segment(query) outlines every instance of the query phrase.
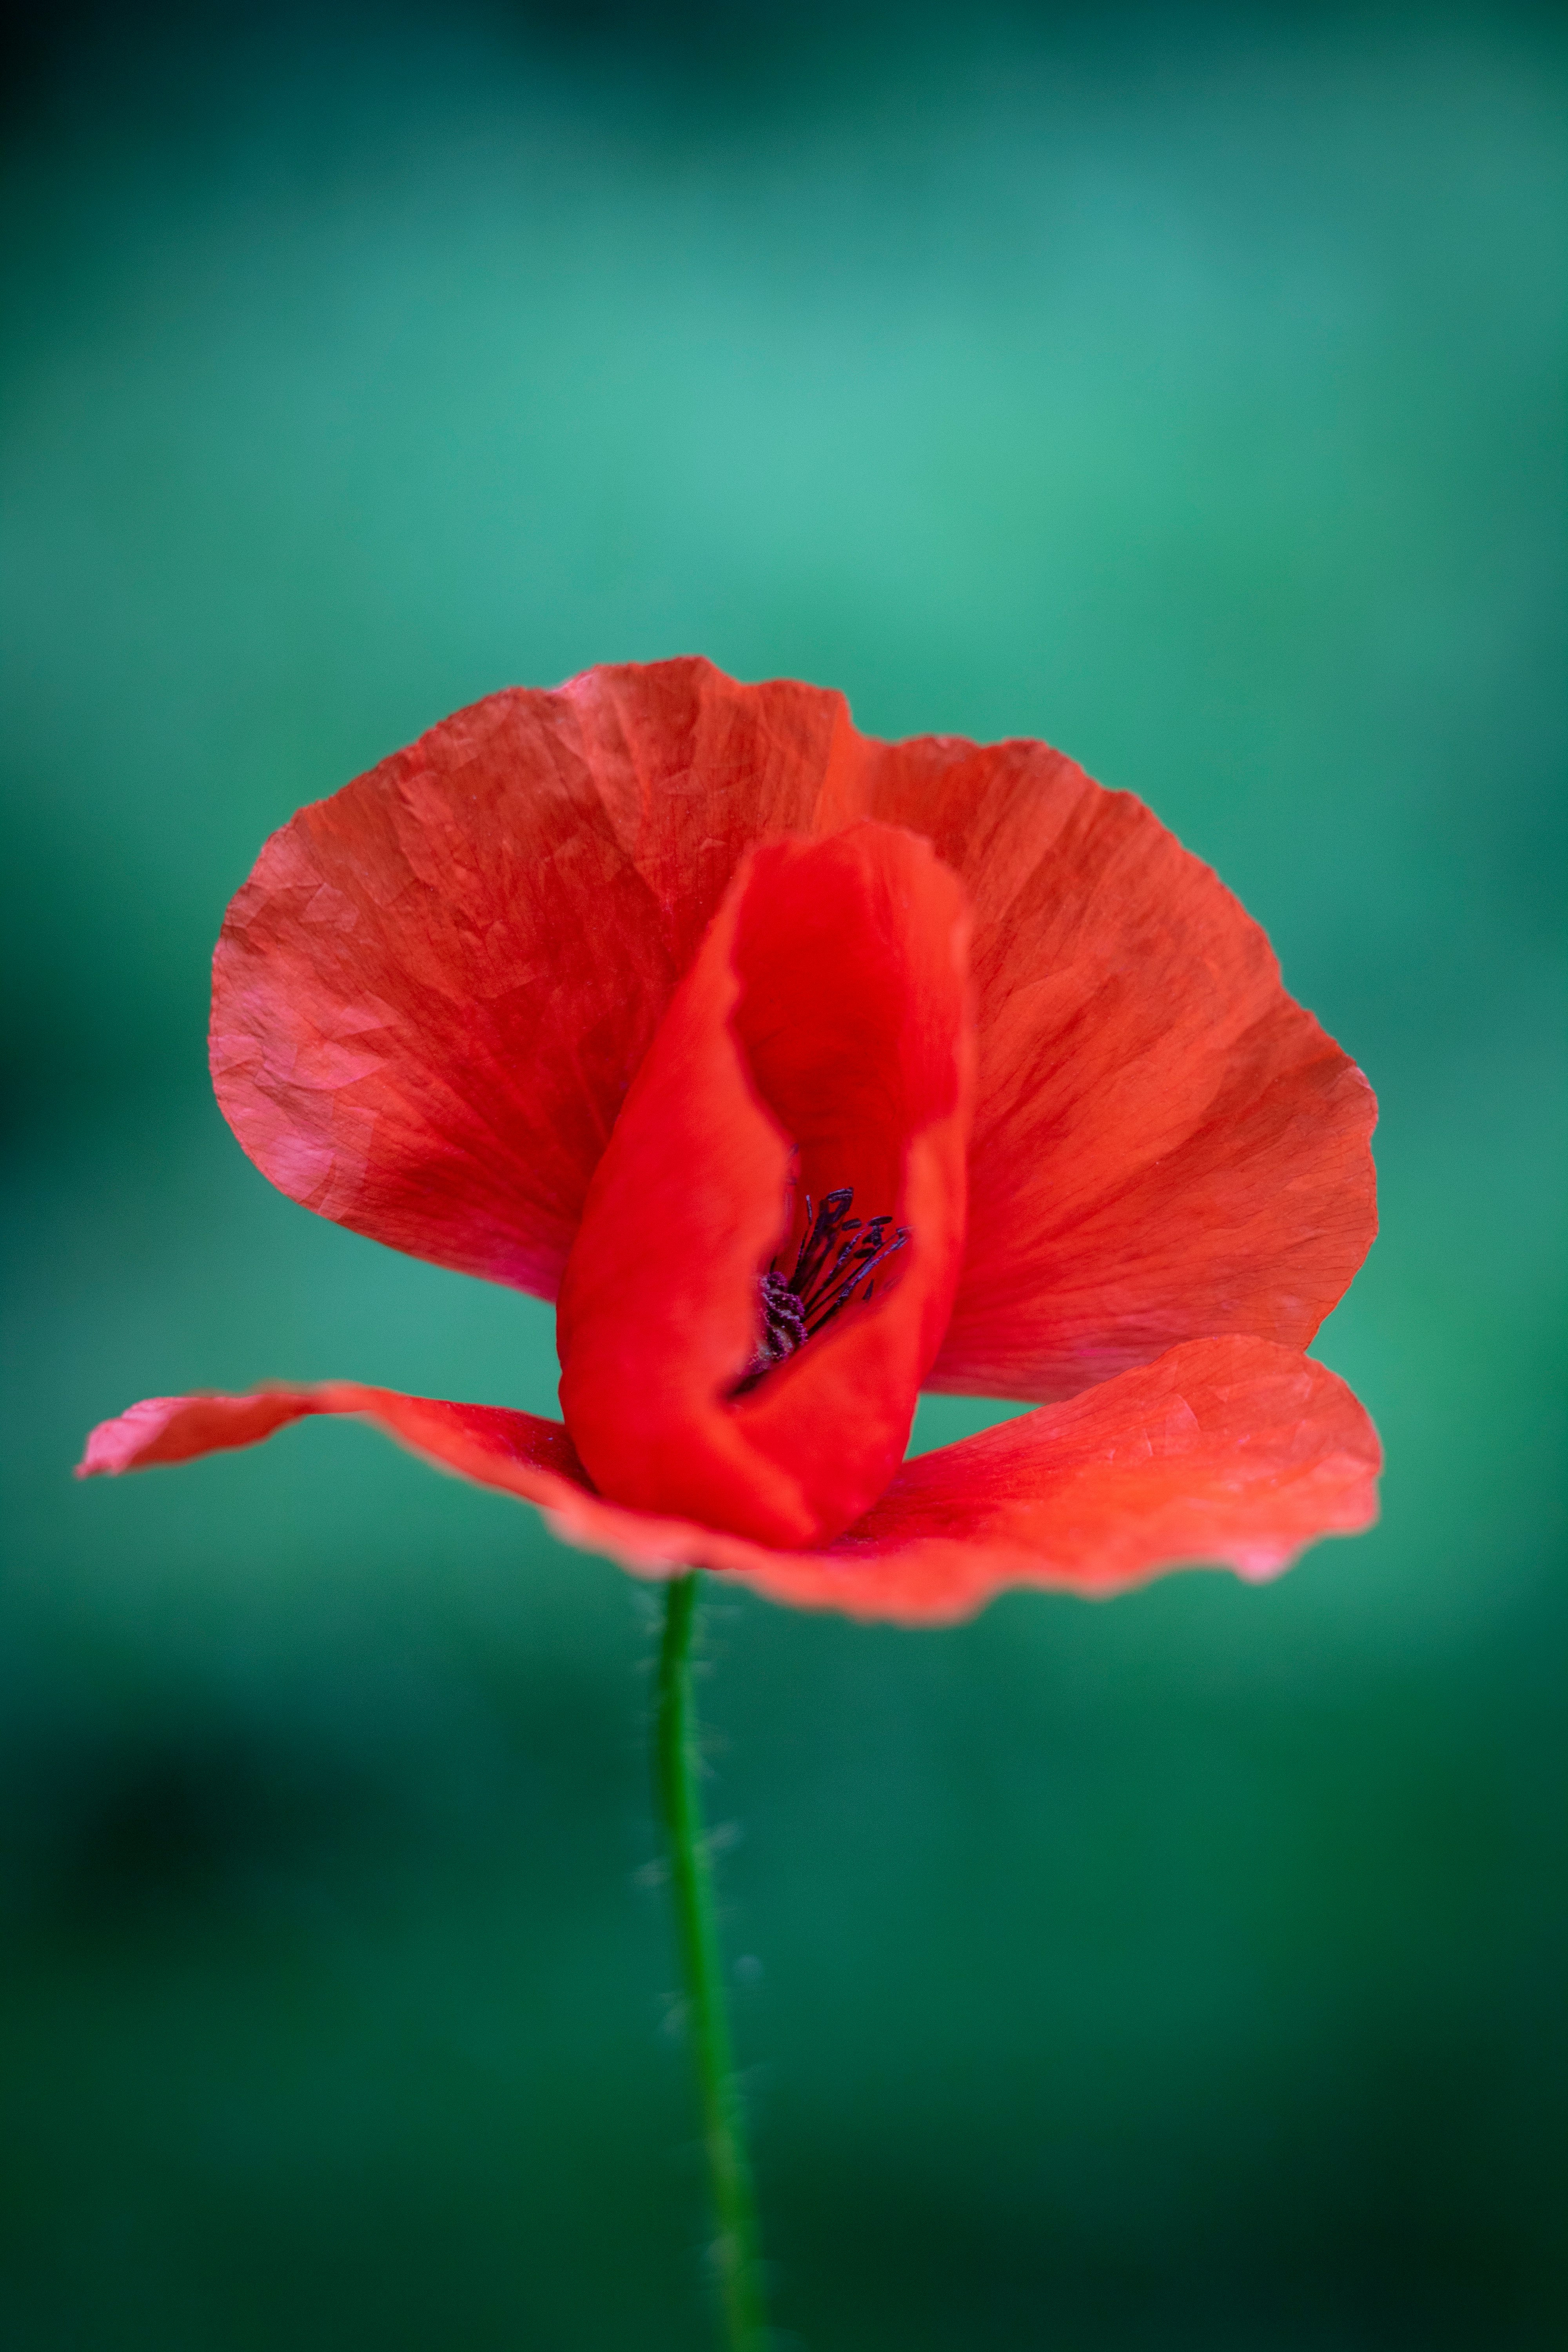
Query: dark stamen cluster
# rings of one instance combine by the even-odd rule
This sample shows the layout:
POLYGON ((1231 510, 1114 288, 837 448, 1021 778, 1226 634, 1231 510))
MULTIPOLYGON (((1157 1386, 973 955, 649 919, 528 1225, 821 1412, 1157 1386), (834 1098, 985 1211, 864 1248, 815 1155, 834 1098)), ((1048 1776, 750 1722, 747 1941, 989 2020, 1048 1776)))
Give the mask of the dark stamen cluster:
POLYGON ((826 1195, 814 1213, 809 1194, 806 1199, 806 1229, 790 1273, 780 1272, 776 1258, 759 1282, 762 1333, 752 1360, 732 1394, 744 1394, 853 1301, 867 1302, 874 1295, 876 1270, 908 1243, 909 1229, 892 1226, 891 1215, 882 1213, 865 1222, 850 1216, 854 1188, 844 1187, 826 1195))

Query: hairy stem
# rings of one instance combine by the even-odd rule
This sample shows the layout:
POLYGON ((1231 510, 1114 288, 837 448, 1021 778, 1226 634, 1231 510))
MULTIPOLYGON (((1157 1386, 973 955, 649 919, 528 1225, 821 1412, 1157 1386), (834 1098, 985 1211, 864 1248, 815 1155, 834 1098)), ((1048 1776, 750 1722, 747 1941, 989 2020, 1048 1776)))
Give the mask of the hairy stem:
POLYGON ((698 1612, 699 1575, 692 1571, 669 1580, 659 1661, 654 1730, 655 1778, 667 1835, 690 2037, 697 2069, 705 2143, 718 2234, 715 2250, 730 2352, 765 2352, 767 2335, 759 2268, 755 2207, 731 2050, 709 1850, 703 1831, 699 1780, 700 1762, 692 1675, 693 1635, 698 1612))

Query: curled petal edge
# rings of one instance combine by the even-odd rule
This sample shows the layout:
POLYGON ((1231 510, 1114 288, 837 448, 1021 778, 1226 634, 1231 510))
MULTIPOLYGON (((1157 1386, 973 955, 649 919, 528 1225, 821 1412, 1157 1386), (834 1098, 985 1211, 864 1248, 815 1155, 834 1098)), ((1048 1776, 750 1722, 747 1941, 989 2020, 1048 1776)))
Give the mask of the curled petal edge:
POLYGON ((1321 1364, 1268 1340, 1227 1338, 1188 1342, 1085 1393, 904 1464, 884 1496, 845 1535, 816 1552, 784 1552, 683 1521, 644 1515, 605 1501, 591 1489, 563 1424, 505 1408, 443 1402, 345 1381, 269 1388, 247 1396, 202 1395, 147 1400, 92 1431, 78 1475, 117 1474, 257 1443, 314 1413, 358 1413, 434 1465, 535 1504, 560 1538, 656 1580, 698 1566, 732 1576, 775 1602, 911 1625, 960 1622, 1014 1583, 1105 1598, 1174 1568, 1221 1564, 1257 1582, 1276 1576, 1321 1537, 1358 1533, 1374 1522, 1381 1450, 1372 1422, 1347 1386, 1321 1364))

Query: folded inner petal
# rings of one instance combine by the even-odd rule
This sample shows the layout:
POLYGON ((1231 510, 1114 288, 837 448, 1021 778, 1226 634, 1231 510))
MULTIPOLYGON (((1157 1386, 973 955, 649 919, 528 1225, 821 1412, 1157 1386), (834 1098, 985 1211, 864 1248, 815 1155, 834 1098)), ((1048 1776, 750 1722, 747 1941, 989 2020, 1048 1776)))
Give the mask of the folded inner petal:
POLYGON ((966 964, 968 917, 963 891, 926 843, 897 828, 860 824, 826 841, 778 841, 753 851, 736 877, 637 1077, 591 1187, 559 1298, 563 1410, 582 1459, 602 1495, 630 1507, 790 1547, 825 1540, 854 1519, 888 1484, 902 1457, 918 1389, 942 1341, 963 1248, 973 1053, 966 964), (838 1221, 823 1239, 824 1203, 838 1221))

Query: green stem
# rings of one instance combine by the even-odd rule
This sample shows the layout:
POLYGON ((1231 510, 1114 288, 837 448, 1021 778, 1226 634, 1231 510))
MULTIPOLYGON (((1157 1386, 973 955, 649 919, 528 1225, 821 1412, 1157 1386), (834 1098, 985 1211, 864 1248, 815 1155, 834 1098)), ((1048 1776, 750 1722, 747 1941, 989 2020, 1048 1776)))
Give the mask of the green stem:
POLYGON ((699 2079, 705 2142, 718 2233, 715 2248, 730 2352, 766 2352, 767 2335, 758 2259, 756 2216, 726 2008, 709 1848, 703 1832, 699 1781, 700 1760, 692 1676, 692 1644, 698 1608, 699 1574, 690 1571, 669 1581, 659 1662, 654 1731, 655 1774, 667 1835, 690 2032, 699 2079))

